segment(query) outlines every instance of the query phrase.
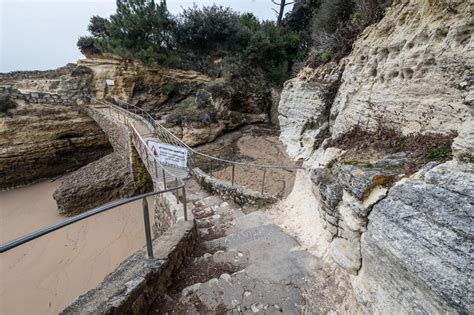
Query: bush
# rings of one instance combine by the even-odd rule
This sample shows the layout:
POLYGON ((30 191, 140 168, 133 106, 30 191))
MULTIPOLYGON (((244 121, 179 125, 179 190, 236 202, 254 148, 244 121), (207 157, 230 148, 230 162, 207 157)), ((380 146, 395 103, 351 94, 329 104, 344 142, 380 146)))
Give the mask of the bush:
POLYGON ((267 75, 267 79, 271 82, 278 84, 282 84, 289 76, 294 62, 300 57, 301 51, 301 44, 300 37, 294 32, 285 27, 278 26, 273 22, 263 22, 257 31, 253 33, 248 45, 244 53, 246 59, 252 64, 261 68, 267 75))
POLYGON ((11 109, 15 109, 17 106, 16 102, 15 102, 8 96, 4 95, 0 95, 0 112, 1 114, 5 114, 11 109))
POLYGON ((101 52, 95 45, 95 41, 93 37, 89 36, 80 36, 77 42, 77 46, 81 52, 82 53, 86 55, 89 54, 96 54, 101 52))
POLYGON ((88 27, 88 31, 95 37, 106 37, 108 36, 107 27, 109 27, 109 23, 111 23, 105 18, 103 18, 99 16, 94 16, 90 19, 90 23, 88 27))
POLYGON ((382 18, 384 9, 391 3, 391 0, 322 0, 318 7, 313 14, 312 35, 313 48, 308 58, 307 65, 315 67, 331 60, 338 60, 347 55, 350 51, 353 43, 362 30, 369 25, 376 22, 382 18))
MULTIPOLYGON (((215 5, 200 8, 196 6, 185 10, 178 17, 173 17, 169 14, 164 0, 157 4, 152 0, 117 0, 117 12, 107 19, 96 16, 92 17, 88 28, 92 36, 79 38, 78 47, 85 53, 105 52, 115 54, 127 59, 138 59, 145 63, 159 63, 172 67, 181 67, 210 72, 217 77, 222 73, 214 65, 214 60, 233 58, 240 64, 245 64, 241 69, 253 68, 265 72, 267 80, 275 84, 282 84, 289 76, 294 62, 301 58, 302 43, 297 32, 293 31, 288 27, 277 26, 274 22, 260 22, 252 13, 240 14, 229 8, 215 5)), ((246 72, 239 72, 236 76, 246 76, 246 72)))
POLYGON ((221 6, 214 5, 200 9, 196 6, 190 9, 186 9, 176 19, 177 22, 174 31, 176 42, 179 47, 193 49, 206 50, 218 48, 225 49, 236 49, 245 46, 250 36, 248 29, 242 27, 239 14, 229 8, 225 8, 221 6))

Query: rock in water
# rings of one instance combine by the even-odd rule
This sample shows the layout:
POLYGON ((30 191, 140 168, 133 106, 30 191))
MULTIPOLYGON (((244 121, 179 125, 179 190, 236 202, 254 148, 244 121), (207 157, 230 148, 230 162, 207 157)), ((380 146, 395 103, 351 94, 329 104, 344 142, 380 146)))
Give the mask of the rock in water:
POLYGON ((129 166, 119 153, 115 152, 109 155, 91 163, 81 168, 75 172, 65 177, 60 187, 55 191, 53 196, 57 203, 59 213, 68 216, 72 216, 114 200, 129 197, 134 191, 134 184, 129 170, 129 166))

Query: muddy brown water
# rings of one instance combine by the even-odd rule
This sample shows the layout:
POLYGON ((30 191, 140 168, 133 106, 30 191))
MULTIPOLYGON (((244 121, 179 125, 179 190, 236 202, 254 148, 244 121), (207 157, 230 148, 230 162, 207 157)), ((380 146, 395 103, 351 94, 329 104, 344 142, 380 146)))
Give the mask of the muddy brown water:
MULTIPOLYGON (((79 295, 96 286, 125 259, 145 245, 141 202, 136 202, 107 212, 72 225, 0 255, 0 314, 55 314, 71 303, 79 295)), ((8 241, 24 234, 65 219, 57 213, 52 193, 60 186, 60 180, 42 182, 14 190, 0 192, 0 242, 8 241)), ((222 137, 213 144, 206 145, 205 152, 231 159, 235 159, 257 163, 293 165, 275 133, 252 127, 222 137)), ((270 170, 266 175, 265 191, 287 197, 294 184, 294 172, 283 170, 270 170)), ((263 171, 252 168, 235 167, 235 183, 260 192, 263 171)), ((219 179, 230 180, 232 168, 222 167, 214 173, 219 179)), ((151 199, 148 204, 153 204, 151 199)))
MULTIPOLYGON (((141 202, 135 202, 85 220, 52 233, 0 255, 0 314, 56 314, 69 304, 78 296, 98 284, 125 259, 145 244, 141 206, 141 202)), ((60 184, 60 180, 52 182, 46 181, 25 187, 0 193, 0 243, 7 241, 39 228, 64 220, 65 218, 57 214, 55 202, 52 197, 53 192, 60 184)))

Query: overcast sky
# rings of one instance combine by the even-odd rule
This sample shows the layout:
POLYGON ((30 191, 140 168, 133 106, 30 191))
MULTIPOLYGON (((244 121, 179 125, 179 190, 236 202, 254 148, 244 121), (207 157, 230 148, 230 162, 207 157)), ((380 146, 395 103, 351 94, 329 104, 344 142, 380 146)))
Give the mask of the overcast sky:
MULTIPOLYGON (((92 15, 107 17, 115 11, 115 0, 0 0, 0 72, 6 72, 18 70, 38 70, 53 69, 71 62, 75 62, 79 59, 84 58, 77 49, 76 42, 79 36, 87 34, 87 27, 89 19, 92 15)), ((231 7, 236 11, 252 12, 260 18, 265 19, 275 19, 275 14, 271 9, 271 0, 166 0, 171 13, 179 13, 183 7, 190 7, 195 3, 200 6, 214 3, 231 7)))

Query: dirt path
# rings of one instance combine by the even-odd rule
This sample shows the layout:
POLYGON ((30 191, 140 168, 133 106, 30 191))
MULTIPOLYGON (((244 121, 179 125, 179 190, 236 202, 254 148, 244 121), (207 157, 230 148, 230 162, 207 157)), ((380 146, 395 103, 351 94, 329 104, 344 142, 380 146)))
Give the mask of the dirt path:
MULTIPOLYGON (((70 303, 79 295, 98 284, 105 276, 116 268, 120 262, 144 245, 143 220, 140 203, 134 203, 88 219, 58 231, 0 255, 0 314, 55 314, 70 303)), ((0 192, 0 242, 6 241, 33 230, 63 220, 57 213, 52 194, 60 184, 59 180, 55 182, 46 181, 10 191, 0 192)))

